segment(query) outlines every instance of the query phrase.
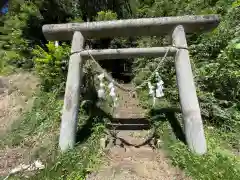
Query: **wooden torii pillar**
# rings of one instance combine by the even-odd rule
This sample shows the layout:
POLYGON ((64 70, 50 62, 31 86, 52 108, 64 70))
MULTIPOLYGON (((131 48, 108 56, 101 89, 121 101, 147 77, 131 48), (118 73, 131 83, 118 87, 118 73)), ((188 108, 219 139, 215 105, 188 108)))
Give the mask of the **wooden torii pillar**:
POLYGON ((132 36, 145 36, 168 35, 172 32, 173 47, 170 48, 168 55, 171 56, 175 56, 175 63, 177 82, 179 93, 180 102, 184 123, 184 129, 187 143, 191 151, 198 154, 204 154, 207 150, 199 104, 197 96, 189 57, 189 53, 187 48, 186 33, 191 33, 208 31, 216 27, 219 23, 219 19, 217 15, 205 15, 203 16, 188 16, 166 17, 154 18, 134 19, 94 22, 58 24, 54 24, 44 25, 42 29, 47 40, 57 41, 58 40, 72 40, 72 46, 71 50, 72 54, 70 58, 65 93, 64 104, 61 125, 59 144, 61 150, 65 151, 70 148, 73 148, 75 143, 78 116, 79 104, 79 97, 80 87, 82 84, 83 68, 84 60, 89 57, 89 52, 96 60, 107 59, 142 57, 150 56, 151 57, 156 57, 163 56, 170 47, 135 48, 117 49, 93 50, 84 50, 84 40, 88 38, 97 38, 116 37, 123 36, 127 37, 132 36))

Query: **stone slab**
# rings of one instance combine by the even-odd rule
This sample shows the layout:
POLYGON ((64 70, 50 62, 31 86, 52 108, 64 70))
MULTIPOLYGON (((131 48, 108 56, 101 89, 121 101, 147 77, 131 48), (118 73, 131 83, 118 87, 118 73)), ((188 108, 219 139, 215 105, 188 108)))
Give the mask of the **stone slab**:
POLYGON ((192 33, 204 31, 208 31, 218 26, 220 20, 217 15, 210 15, 192 16, 186 15, 188 16, 165 17, 153 18, 131 19, 122 20, 106 21, 93 22, 77 23, 55 24, 47 24, 42 27, 42 30, 47 40, 71 40, 73 35, 73 31, 81 31, 81 32, 85 38, 100 38, 125 36, 142 36, 165 35, 171 33, 176 25, 183 25, 186 33, 192 33))

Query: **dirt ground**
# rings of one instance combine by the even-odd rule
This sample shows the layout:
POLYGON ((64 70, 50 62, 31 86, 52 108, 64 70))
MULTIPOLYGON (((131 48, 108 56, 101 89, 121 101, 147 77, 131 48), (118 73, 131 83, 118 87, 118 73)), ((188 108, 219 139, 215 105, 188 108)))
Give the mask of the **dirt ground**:
POLYGON ((86 180, 179 180, 190 179, 185 176, 183 172, 176 168, 171 166, 170 163, 163 152, 158 150, 159 151, 155 151, 148 147, 144 147, 138 148, 130 147, 126 148, 126 152, 123 148, 115 147, 110 150, 106 165, 105 165, 96 173, 89 176, 86 180))
MULTIPOLYGON (((34 101, 34 93, 38 91, 39 80, 34 75, 30 73, 25 72, 11 75, 7 77, 0 77, 0 139, 6 133, 7 133, 11 126, 15 121, 20 119, 21 115, 31 109, 34 101)), ((27 149, 20 147, 16 147, 12 148, 8 147, 1 147, 0 152, 0 177, 8 174, 9 170, 13 168, 17 165, 24 162, 25 158, 24 156, 27 154, 27 149)))
MULTIPOLYGON (((161 149, 154 149, 147 145, 142 146, 138 148, 131 146, 121 146, 117 145, 109 149, 109 150, 106 154, 105 163, 99 170, 99 171, 88 176, 87 180, 186 180, 190 178, 185 175, 181 170, 177 168, 172 166, 169 160, 161 149)), ((127 93, 122 91, 118 91, 120 98, 120 103, 119 107, 115 111, 118 117, 129 119, 130 118, 143 118, 144 116, 145 110, 140 107, 139 102, 137 98, 133 98, 127 93)), ((135 132, 127 130, 129 131, 119 131, 117 136, 124 139, 132 144, 139 144, 143 142, 149 134, 150 130, 135 131, 135 132)))
POLYGON ((25 112, 31 108, 34 100, 34 93, 35 93, 38 86, 39 81, 36 77, 29 73, 18 73, 20 74, 16 74, 6 77, 0 77, 0 135, 6 132, 15 120, 19 118, 21 114, 25 112))
MULTIPOLYGON (((163 151, 158 149, 154 149, 147 145, 142 146, 138 148, 131 146, 121 146, 118 144, 109 149, 106 153, 104 161, 105 162, 96 173, 90 174, 87 178, 87 180, 169 180, 183 180, 190 179, 182 171, 177 168, 173 167, 163 151)), ((0 134, 4 134, 11 127, 12 123, 18 119, 21 115, 32 107, 34 99, 34 92, 36 92, 38 88, 38 79, 34 76, 28 73, 23 73, 7 77, 0 77, 0 134)), ((6 147, 0 150, 0 177, 6 176, 10 170, 21 163, 25 162, 26 158, 25 156, 29 151, 21 147, 12 148, 6 147)), ((115 111, 115 116, 128 119, 131 118, 144 118, 145 110, 140 107, 137 97, 133 98, 129 93, 118 91, 120 98, 119 106, 115 111)), ((151 131, 149 130, 144 130, 140 131, 119 131, 117 136, 133 144, 138 144, 144 141, 151 131)))

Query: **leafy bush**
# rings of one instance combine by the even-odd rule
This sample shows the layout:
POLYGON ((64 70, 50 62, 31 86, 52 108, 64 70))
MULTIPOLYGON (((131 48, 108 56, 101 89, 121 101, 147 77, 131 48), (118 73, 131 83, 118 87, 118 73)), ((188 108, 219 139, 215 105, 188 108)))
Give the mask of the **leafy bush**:
POLYGON ((97 17, 95 18, 97 22, 98 21, 103 21, 112 20, 116 20, 117 18, 117 14, 109 10, 110 11, 101 11, 97 13, 97 17))
POLYGON ((239 26, 240 20, 240 8, 234 8, 230 7, 228 11, 223 18, 218 28, 206 35, 201 35, 198 40, 198 44, 193 46, 191 51, 195 64, 196 79, 199 90, 199 95, 202 108, 205 112, 208 112, 207 118, 208 122, 228 130, 234 130, 239 129, 239 112, 238 108, 240 99, 240 87, 239 76, 240 78, 239 62, 240 54, 237 48, 239 41, 239 36, 240 30, 239 26))
POLYGON ((185 170, 188 176, 189 174, 193 179, 200 180, 217 180, 221 179, 228 180, 236 180, 240 179, 240 159, 231 152, 221 147, 223 143, 219 135, 220 134, 215 133, 214 129, 210 131, 206 131, 206 135, 208 142, 208 153, 202 156, 195 155, 191 153, 184 143, 177 141, 172 134, 171 127, 164 122, 159 130, 159 134, 164 141, 163 147, 164 146, 168 152, 173 164, 185 170))
MULTIPOLYGON (((5 16, 1 17, 3 24, 0 28, 0 53, 1 61, 5 62, 5 64, 9 64, 15 67, 28 68, 32 68, 33 65, 31 52, 33 48, 33 43, 36 41, 29 35, 26 36, 27 27, 29 26, 29 17, 35 17, 40 20, 41 17, 37 8, 34 4, 30 2, 20 4, 13 2, 17 4, 18 8, 14 8, 8 13, 5 16), (20 9, 16 12, 13 12, 17 9, 20 9), (1 53, 2 50, 5 53, 1 53)), ((31 27, 33 27, 33 23, 31 23, 31 27)))
MULTIPOLYGON (((137 16, 142 17, 171 16, 187 14, 202 14, 217 13, 220 15, 221 19, 219 26, 211 32, 202 34, 193 35, 188 38, 188 43, 190 48, 190 52, 197 90, 198 95, 205 123, 210 123, 219 127, 225 130, 237 131, 239 128, 239 115, 240 87, 239 74, 240 76, 239 61, 240 55, 238 45, 239 47, 240 27, 239 29, 240 19, 240 9, 238 6, 238 1, 227 1, 223 0, 213 1, 204 1, 202 0, 189 2, 176 0, 166 1, 156 1, 139 1, 141 2, 137 9, 137 16)), ((178 98, 175 73, 173 60, 169 59, 160 67, 160 73, 165 83, 165 98, 173 104, 178 104, 179 100, 178 98)), ((136 74, 136 83, 142 82, 146 76, 148 72, 152 72, 159 62, 148 58, 143 58, 134 60, 134 70, 136 74)), ((139 38, 138 43, 139 47, 160 46, 170 43, 166 39, 162 38, 157 39, 149 38, 139 38)))
POLYGON ((47 50, 45 50, 39 46, 37 46, 37 48, 33 50, 34 57, 33 61, 34 61, 36 71, 40 77, 42 82, 42 86, 45 91, 51 91, 59 88, 60 84, 64 84, 60 87, 64 87, 65 81, 66 81, 69 56, 70 51, 70 47, 66 44, 62 44, 62 46, 55 47, 54 43, 53 42, 49 42, 46 46, 47 46, 47 50))

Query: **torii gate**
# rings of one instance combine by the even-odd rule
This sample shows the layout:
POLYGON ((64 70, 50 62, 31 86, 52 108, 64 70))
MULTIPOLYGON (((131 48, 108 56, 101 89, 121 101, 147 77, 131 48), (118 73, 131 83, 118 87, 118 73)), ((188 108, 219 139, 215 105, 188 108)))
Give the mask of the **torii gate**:
POLYGON ((82 84, 83 70, 84 60, 89 57, 89 52, 96 60, 105 59, 112 59, 140 57, 144 57, 148 56, 155 57, 163 56, 169 49, 168 56, 175 56, 175 66, 181 109, 183 115, 185 136, 189 147, 191 151, 200 154, 206 153, 207 149, 202 120, 192 72, 186 38, 186 33, 192 33, 204 31, 208 31, 218 26, 220 18, 216 15, 204 15, 202 16, 186 16, 168 17, 152 18, 134 19, 107 21, 79 23, 55 24, 45 25, 41 28, 47 40, 72 40, 71 53, 68 70, 61 126, 59 143, 60 149, 63 151, 74 147, 75 142, 78 116, 80 88, 82 84), (165 35, 172 33, 172 48, 167 47, 137 48, 115 49, 93 50, 84 50, 84 41, 88 38, 100 38, 125 36, 142 36, 165 35))

